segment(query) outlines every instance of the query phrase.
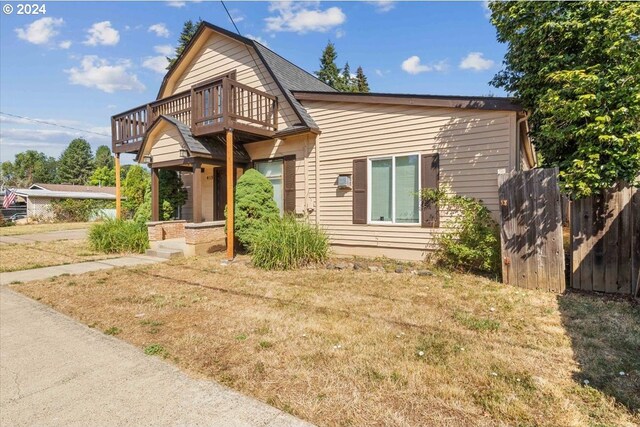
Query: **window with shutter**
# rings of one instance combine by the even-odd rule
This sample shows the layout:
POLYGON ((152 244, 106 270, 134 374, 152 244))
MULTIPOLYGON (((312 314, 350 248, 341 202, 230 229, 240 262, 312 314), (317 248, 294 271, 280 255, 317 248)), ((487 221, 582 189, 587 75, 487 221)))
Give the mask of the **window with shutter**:
POLYGON ((367 172, 368 160, 364 158, 353 160, 353 180, 352 184, 353 192, 352 208, 353 220, 353 224, 367 224, 367 187, 368 183, 367 172))
MULTIPOLYGON (((428 155, 422 155, 421 164, 421 189, 438 189, 439 185, 439 154, 430 154, 428 155)), ((439 227, 439 212, 437 204, 433 202, 422 201, 421 205, 422 211, 422 221, 421 226, 426 227, 435 228, 439 227)))

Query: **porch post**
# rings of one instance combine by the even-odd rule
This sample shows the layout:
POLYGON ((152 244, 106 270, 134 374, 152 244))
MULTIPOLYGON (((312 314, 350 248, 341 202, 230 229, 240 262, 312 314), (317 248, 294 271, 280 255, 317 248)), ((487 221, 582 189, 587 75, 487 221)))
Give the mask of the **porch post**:
POLYGON ((116 152, 115 156, 115 171, 116 193, 116 219, 121 219, 121 194, 120 161, 120 154, 116 152))
POLYGON ((226 132, 226 174, 227 196, 227 259, 231 261, 234 257, 234 192, 235 170, 233 151, 234 146, 233 143, 233 129, 228 128, 226 132))
POLYGON ((159 221, 159 173, 158 168, 151 168, 151 221, 159 221))
POLYGON ((201 164, 198 162, 194 162, 193 167, 192 192, 192 199, 193 223, 202 223, 202 181, 201 164))

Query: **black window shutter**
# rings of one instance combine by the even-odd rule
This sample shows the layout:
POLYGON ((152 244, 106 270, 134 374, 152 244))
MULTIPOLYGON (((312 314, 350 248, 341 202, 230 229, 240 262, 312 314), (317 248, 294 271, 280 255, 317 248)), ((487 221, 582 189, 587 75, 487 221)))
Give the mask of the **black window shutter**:
MULTIPOLYGON (((439 155, 436 154, 421 155, 421 189, 438 189, 439 183, 439 155)), ((421 201, 422 217, 421 227, 435 228, 439 227, 439 213, 437 205, 435 202, 421 201)))
POLYGON ((283 158, 283 173, 284 195, 284 213, 295 213, 296 207, 296 170, 295 172, 296 164, 296 159, 295 155, 288 155, 283 158))
POLYGON ((353 159, 353 203, 352 209, 353 215, 353 224, 367 224, 367 158, 353 159))

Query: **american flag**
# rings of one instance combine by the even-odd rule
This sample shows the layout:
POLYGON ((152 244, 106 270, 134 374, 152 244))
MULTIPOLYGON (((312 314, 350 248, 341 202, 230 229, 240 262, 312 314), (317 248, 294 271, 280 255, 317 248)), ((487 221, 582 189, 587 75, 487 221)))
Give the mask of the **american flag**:
POLYGON ((3 208, 6 209, 12 205, 14 204, 16 198, 16 194, 13 190, 5 189, 5 194, 2 205, 3 208))

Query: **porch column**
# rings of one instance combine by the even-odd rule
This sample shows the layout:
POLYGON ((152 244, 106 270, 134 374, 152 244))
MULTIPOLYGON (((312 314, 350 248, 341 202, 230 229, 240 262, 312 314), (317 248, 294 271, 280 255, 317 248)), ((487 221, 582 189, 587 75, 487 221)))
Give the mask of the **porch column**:
POLYGON ((158 168, 151 168, 151 221, 159 221, 159 172, 158 168))
POLYGON ((192 199, 193 223, 202 223, 202 181, 201 164, 198 162, 194 162, 193 167, 192 190, 192 199))
POLYGON ((116 219, 121 219, 121 194, 120 161, 120 155, 121 154, 117 153, 114 155, 115 159, 115 171, 116 193, 116 219))
POLYGON ((233 151, 233 129, 228 128, 226 132, 226 174, 227 196, 227 259, 232 261, 234 257, 234 192, 235 170, 233 151))

